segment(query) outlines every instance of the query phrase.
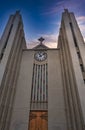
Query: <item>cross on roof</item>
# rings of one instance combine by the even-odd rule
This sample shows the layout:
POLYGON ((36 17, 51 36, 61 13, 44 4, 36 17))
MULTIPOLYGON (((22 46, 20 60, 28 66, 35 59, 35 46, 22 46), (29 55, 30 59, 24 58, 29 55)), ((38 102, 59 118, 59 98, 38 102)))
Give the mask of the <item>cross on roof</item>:
POLYGON ((45 39, 42 37, 41 36, 38 40, 40 41, 40 44, 42 44, 42 43, 45 39))

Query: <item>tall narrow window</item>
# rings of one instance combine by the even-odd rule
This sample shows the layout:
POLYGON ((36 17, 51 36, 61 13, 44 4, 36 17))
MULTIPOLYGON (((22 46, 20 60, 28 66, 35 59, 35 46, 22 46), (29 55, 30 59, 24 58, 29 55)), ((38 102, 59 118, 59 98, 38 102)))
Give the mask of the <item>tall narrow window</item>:
POLYGON ((7 45, 10 34, 13 26, 13 24, 12 24, 9 31, 6 41, 2 49, 0 56, 0 60, 2 60, 4 53, 5 50, 7 45))
POLYGON ((33 70, 32 85, 31 100, 31 108, 32 110, 39 109, 39 110, 43 109, 47 109, 47 105, 48 95, 48 82, 47 84, 48 80, 48 76, 47 71, 48 67, 47 62, 46 64, 38 65, 39 64, 34 64, 33 66, 33 70))
POLYGON ((78 58, 80 59, 81 58, 80 53, 81 52, 77 52, 78 58))
POLYGON ((83 73, 84 71, 84 69, 83 64, 80 64, 80 66, 83 73))
POLYGON ((69 22, 72 33, 73 38, 75 46, 78 47, 75 35, 73 28, 73 26, 71 22, 70 23, 69 22))
POLYGON ((73 38, 76 49, 77 52, 78 50, 77 55, 78 57, 80 61, 79 60, 81 70, 82 72, 82 74, 84 82, 85 84, 85 76, 84 78, 85 72, 82 60, 79 50, 77 43, 77 42, 73 28, 73 26, 71 22, 70 23, 69 22, 72 33, 73 38), (80 64, 80 62, 81 62, 81 63, 80 64))

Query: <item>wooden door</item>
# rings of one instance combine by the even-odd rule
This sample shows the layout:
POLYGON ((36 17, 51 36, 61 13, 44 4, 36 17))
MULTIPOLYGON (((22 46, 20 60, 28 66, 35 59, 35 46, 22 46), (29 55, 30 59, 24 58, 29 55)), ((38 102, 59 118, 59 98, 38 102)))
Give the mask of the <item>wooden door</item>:
POLYGON ((48 124, 47 120, 48 116, 46 111, 32 111, 34 112, 30 112, 29 126, 28 130, 47 130, 48 126, 48 124))

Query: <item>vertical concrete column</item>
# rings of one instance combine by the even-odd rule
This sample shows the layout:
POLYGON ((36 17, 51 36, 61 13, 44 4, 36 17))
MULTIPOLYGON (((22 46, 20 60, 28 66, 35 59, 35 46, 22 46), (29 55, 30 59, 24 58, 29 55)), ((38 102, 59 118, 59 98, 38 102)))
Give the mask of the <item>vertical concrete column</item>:
POLYGON ((28 130, 29 124, 29 116, 30 108, 31 92, 32 82, 33 66, 33 53, 29 51, 25 51, 24 49, 23 53, 20 67, 20 71, 16 87, 16 92, 15 96, 13 109, 12 114, 11 122, 10 126, 10 130, 28 130))
MULTIPOLYGON (((74 76, 75 76, 75 80, 77 88, 78 93, 78 97, 80 100, 79 99, 79 104, 77 105, 81 105, 77 107, 81 108, 79 107, 81 106, 82 111, 84 120, 85 123, 85 103, 84 98, 85 100, 85 93, 84 95, 85 91, 85 86, 83 80, 82 74, 80 68, 78 58, 76 51, 75 45, 74 44, 74 40, 73 39, 71 30, 69 24, 70 20, 69 22, 69 18, 66 13, 65 13, 63 17, 64 21, 64 25, 65 27, 67 40, 69 48, 69 52, 71 56, 72 63, 74 76)), ((74 27, 75 29, 75 26, 74 27)))
POLYGON ((11 15, 6 26, 0 41, 0 54, 1 54, 2 49, 7 39, 11 26, 13 22, 14 16, 15 15, 11 15))
POLYGON ((48 54, 48 130, 56 130, 58 129, 67 130, 66 118, 65 111, 65 105, 64 98, 63 85, 61 72, 60 63, 59 50, 52 51, 52 50, 50 51, 49 49, 48 54))

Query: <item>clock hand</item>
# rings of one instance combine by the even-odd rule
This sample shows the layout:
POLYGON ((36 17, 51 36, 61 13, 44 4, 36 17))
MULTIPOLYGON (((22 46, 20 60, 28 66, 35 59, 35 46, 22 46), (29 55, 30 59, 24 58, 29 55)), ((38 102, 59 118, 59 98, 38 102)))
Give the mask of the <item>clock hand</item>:
POLYGON ((40 57, 42 57, 42 54, 39 54, 40 57))

